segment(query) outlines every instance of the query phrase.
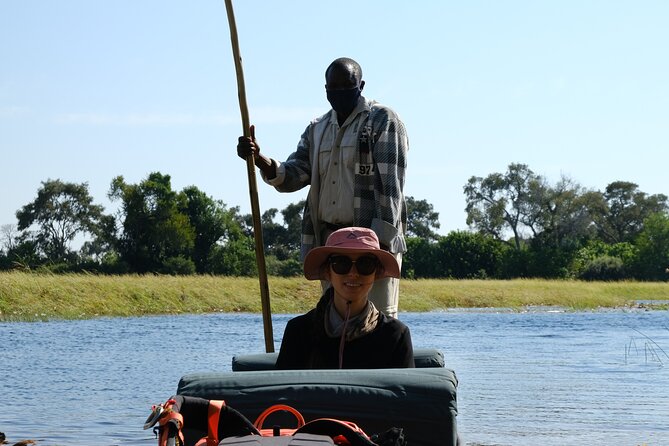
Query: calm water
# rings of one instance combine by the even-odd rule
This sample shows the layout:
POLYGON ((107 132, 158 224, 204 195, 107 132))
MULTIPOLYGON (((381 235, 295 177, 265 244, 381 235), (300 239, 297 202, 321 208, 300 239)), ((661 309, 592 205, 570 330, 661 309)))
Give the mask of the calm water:
MULTIPOLYGON (((669 445, 669 311, 624 311, 571 313, 539 311, 523 313, 482 311, 400 314, 401 319, 411 327, 415 347, 437 347, 445 353, 447 366, 455 370, 459 379, 459 430, 467 445, 557 445, 669 445)), ((175 392, 179 378, 189 372, 229 370, 232 355, 265 351, 261 315, 237 314, 218 315, 153 317, 62 322, 0 324, 0 429, 13 441, 27 438, 38 439, 40 445, 154 445, 153 434, 141 428, 152 404, 162 402, 175 392)), ((276 349, 289 315, 274 315, 273 320, 276 349)))

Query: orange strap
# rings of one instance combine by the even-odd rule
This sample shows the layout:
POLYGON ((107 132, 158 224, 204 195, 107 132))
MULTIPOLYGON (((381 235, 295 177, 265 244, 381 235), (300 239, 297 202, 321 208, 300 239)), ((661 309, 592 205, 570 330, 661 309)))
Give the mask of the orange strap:
POLYGON ((273 429, 263 429, 263 425, 267 417, 271 414, 278 411, 286 411, 294 415, 297 420, 297 427, 290 429, 280 429, 280 435, 292 435, 297 428, 304 426, 305 422, 304 418, 298 410, 290 406, 282 404, 276 404, 266 409, 259 415, 254 424, 255 427, 260 431, 263 436, 273 436, 273 429))
POLYGON ((225 402, 222 400, 210 400, 208 408, 208 427, 207 446, 218 446, 219 441, 218 438, 218 429, 221 409, 225 406, 225 402))

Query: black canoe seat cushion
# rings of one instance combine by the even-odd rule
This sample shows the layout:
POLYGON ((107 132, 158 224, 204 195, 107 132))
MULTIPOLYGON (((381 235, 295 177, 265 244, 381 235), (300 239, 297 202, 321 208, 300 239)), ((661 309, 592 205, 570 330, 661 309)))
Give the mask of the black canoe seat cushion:
POLYGON ((325 417, 352 421, 369 434, 380 433, 394 427, 403 428, 407 443, 412 446, 457 446, 456 416, 457 412, 456 392, 457 380, 453 371, 448 368, 430 368, 356 370, 276 370, 237 372, 213 372, 185 375, 179 382, 177 393, 181 395, 225 400, 226 404, 240 412, 253 422, 263 410, 275 404, 286 404, 300 411, 307 421, 325 417))
MULTIPOLYGON (((274 370, 278 353, 264 353, 237 355, 232 358, 232 371, 247 371, 274 370)), ((436 349, 428 348, 420 348, 414 350, 414 359, 416 368, 441 368, 445 367, 444 356, 442 352, 436 349)))

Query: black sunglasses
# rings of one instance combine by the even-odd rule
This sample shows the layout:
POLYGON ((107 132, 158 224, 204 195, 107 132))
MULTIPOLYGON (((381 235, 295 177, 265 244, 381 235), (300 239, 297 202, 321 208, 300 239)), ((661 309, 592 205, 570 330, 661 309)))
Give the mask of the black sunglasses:
POLYGON ((373 256, 366 256, 360 257, 356 260, 353 260, 345 256, 330 256, 329 262, 334 272, 340 275, 348 274, 355 263, 357 272, 361 275, 372 275, 376 270, 379 263, 377 258, 373 256))

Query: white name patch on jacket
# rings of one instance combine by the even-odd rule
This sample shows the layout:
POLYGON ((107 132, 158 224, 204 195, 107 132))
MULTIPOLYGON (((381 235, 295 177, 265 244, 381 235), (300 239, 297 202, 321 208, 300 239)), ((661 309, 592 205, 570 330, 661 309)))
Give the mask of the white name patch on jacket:
POLYGON ((374 165, 372 164, 366 164, 356 163, 355 168, 356 174, 366 176, 373 175, 374 173, 374 165))

